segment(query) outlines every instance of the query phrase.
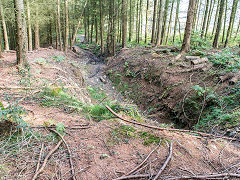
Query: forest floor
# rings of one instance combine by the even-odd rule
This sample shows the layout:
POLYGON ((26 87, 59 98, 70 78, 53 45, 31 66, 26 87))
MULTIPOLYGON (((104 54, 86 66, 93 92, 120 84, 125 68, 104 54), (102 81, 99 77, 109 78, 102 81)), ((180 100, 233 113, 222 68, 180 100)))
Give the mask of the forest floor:
MULTIPOLYGON (((126 101, 104 74, 104 70, 108 69, 113 62, 109 62, 108 67, 91 54, 78 48, 78 54, 70 52, 66 55, 59 51, 52 49, 42 49, 28 54, 29 69, 24 71, 15 65, 16 53, 5 53, 0 63, 0 101, 6 109, 12 104, 11 114, 7 118, 14 118, 13 114, 28 123, 29 125, 9 129, 9 125, 1 124, 0 139, 0 179, 32 179, 35 173, 37 164, 42 164, 47 154, 57 143, 60 139, 50 130, 52 125, 59 130, 65 129, 64 138, 70 149, 73 162, 75 179, 101 180, 118 178, 127 174, 141 163, 151 151, 155 150, 141 168, 129 174, 144 174, 146 179, 153 179, 171 153, 170 147, 172 143, 172 153, 171 160, 161 175, 159 179, 177 179, 183 177, 190 179, 198 175, 221 174, 219 178, 229 177, 226 173, 232 173, 232 179, 239 177, 239 167, 240 157, 239 144, 232 141, 227 141, 220 138, 208 138, 187 133, 155 130, 127 123, 111 116, 107 118, 93 116, 94 107, 98 107, 106 115, 110 115, 100 105, 104 102, 116 103, 127 108, 135 107, 130 100, 126 101), (18 105, 13 106, 17 101, 18 105)), ((45 168, 39 175, 38 179, 72 179, 69 161, 69 155, 66 147, 63 143, 49 159, 45 168)), ((161 127, 170 127, 141 116, 140 122, 161 127)), ((139 117, 138 114, 130 115, 129 111, 120 110, 118 113, 127 118, 139 117)), ((130 51, 124 51, 126 58, 130 51)), ((126 68, 130 64, 123 62, 126 68)), ((130 76, 135 76, 130 71, 130 76)))

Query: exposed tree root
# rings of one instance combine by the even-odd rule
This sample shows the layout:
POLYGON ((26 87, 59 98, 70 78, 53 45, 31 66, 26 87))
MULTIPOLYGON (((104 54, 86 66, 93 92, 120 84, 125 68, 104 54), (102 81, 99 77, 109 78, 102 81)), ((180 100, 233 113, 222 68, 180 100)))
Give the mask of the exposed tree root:
POLYGON ((240 141, 239 139, 233 138, 222 136, 213 135, 213 134, 204 133, 196 131, 180 129, 173 129, 163 128, 155 126, 144 124, 134 121, 130 120, 128 120, 122 117, 113 111, 110 107, 106 105, 105 107, 113 114, 120 119, 126 122, 130 123, 144 127, 148 128, 162 131, 167 130, 165 131, 181 132, 185 132, 192 133, 200 135, 204 137, 210 137, 223 139, 227 140, 236 141, 240 141))

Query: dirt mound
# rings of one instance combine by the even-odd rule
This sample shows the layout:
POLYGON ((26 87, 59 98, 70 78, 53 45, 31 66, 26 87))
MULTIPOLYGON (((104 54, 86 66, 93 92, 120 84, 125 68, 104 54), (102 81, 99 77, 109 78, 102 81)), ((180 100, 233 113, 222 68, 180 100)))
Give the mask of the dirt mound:
POLYGON ((136 102, 143 111, 147 114, 149 118, 154 119, 160 122, 171 122, 175 121, 181 127, 185 127, 190 128, 199 121, 202 113, 201 109, 211 103, 210 101, 206 103, 206 99, 197 99, 198 107, 194 109, 194 105, 189 106, 185 101, 190 97, 196 93, 193 87, 215 87, 214 92, 220 92, 225 88, 229 86, 227 82, 219 84, 219 77, 216 73, 212 73, 213 65, 204 59, 197 60, 193 61, 194 57, 189 57, 177 60, 174 51, 174 49, 166 47, 162 47, 160 48, 141 48, 129 49, 121 51, 120 54, 108 61, 108 66, 106 69, 106 73, 114 83, 118 90, 132 99, 136 102))

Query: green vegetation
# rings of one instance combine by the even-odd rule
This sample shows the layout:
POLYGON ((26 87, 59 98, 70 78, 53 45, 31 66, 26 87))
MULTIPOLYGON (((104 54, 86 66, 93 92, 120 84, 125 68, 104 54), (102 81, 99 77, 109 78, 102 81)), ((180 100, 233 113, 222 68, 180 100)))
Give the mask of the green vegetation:
POLYGON ((143 140, 143 145, 148 146, 152 144, 156 144, 156 145, 160 143, 161 139, 157 136, 149 132, 142 131, 138 131, 133 127, 129 125, 121 125, 121 126, 114 129, 111 133, 111 138, 107 141, 110 143, 116 144, 123 143, 128 143, 130 139, 137 138, 139 138, 143 140))

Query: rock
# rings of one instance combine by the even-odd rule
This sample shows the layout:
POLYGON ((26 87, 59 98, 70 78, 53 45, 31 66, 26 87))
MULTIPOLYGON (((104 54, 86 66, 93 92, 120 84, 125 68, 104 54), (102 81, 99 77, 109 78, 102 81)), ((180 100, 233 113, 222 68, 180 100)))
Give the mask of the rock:
POLYGON ((107 83, 106 79, 104 77, 100 77, 99 80, 105 84, 107 83))
POLYGON ((100 159, 105 159, 111 157, 107 154, 102 154, 101 156, 100 154, 100 159))
POLYGON ((53 49, 53 47, 51 46, 49 46, 48 49, 53 49))

